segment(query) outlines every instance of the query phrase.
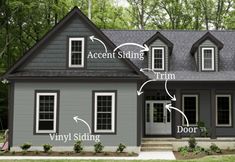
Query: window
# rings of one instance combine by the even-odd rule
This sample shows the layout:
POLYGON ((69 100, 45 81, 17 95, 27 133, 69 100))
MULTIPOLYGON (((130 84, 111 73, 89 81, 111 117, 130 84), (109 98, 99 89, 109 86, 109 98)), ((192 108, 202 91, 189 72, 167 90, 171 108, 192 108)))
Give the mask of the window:
MULTIPOLYGON (((182 99, 183 101, 182 100, 183 106, 183 111, 186 116, 188 119, 190 125, 196 125, 198 121, 198 96, 196 95, 183 95, 182 99)), ((185 119, 183 117, 183 125, 186 125, 187 124, 185 119)))
POLYGON ((84 38, 69 38, 69 67, 84 67, 84 38))
POLYGON ((115 92, 95 92, 94 98, 95 96, 94 103, 95 107, 94 108, 94 132, 97 133, 115 133, 115 105, 116 101, 115 96, 116 96, 115 92))
POLYGON ((205 71, 213 71, 214 69, 214 48, 202 48, 202 70, 205 71))
POLYGON ((56 133, 56 129, 57 111, 57 92, 37 92, 36 95, 36 133, 56 133))
POLYGON ((152 50, 152 69, 159 70, 164 70, 164 48, 162 47, 153 47, 152 50))
POLYGON ((231 117, 232 119, 231 112, 231 95, 216 95, 216 125, 219 126, 231 126, 231 117))

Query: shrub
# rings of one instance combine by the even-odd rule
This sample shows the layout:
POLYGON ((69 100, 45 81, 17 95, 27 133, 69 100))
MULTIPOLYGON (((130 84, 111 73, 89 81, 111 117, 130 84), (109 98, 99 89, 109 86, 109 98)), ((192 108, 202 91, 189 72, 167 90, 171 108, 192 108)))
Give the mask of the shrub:
POLYGON ((94 146, 95 152, 96 153, 101 153, 102 152, 104 147, 101 142, 97 142, 97 144, 96 142, 94 146))
POLYGON ((212 143, 210 147, 210 150, 216 153, 221 153, 221 150, 216 144, 212 143))
POLYGON ((195 148, 197 144, 196 140, 192 135, 189 139, 188 144, 189 144, 189 148, 194 149, 195 148))
POLYGON ((205 149, 199 146, 196 146, 193 150, 194 155, 195 154, 198 154, 202 152, 204 152, 205 149))
POLYGON ((122 153, 126 147, 124 144, 120 143, 118 146, 117 150, 115 151, 118 152, 122 153))
POLYGON ((38 155, 40 153, 37 149, 34 153, 36 154, 34 155, 38 155))
POLYGON ((77 143, 74 144, 74 148, 73 148, 76 153, 81 153, 83 149, 82 143, 83 142, 79 140, 75 142, 77 143))
POLYGON ((179 151, 181 155, 186 156, 188 154, 189 150, 190 150, 188 146, 186 146, 178 148, 178 153, 179 151))
POLYGON ((47 153, 50 151, 53 146, 49 144, 44 144, 43 147, 44 152, 47 153))
POLYGON ((24 151, 28 151, 28 150, 32 145, 29 143, 25 143, 19 147, 24 151))
POLYGON ((208 129, 206 127, 204 122, 200 121, 197 123, 197 125, 200 130, 200 136, 207 137, 208 135, 208 129))
POLYGON ((16 155, 14 154, 17 152, 13 151, 11 153, 12 155, 16 155))

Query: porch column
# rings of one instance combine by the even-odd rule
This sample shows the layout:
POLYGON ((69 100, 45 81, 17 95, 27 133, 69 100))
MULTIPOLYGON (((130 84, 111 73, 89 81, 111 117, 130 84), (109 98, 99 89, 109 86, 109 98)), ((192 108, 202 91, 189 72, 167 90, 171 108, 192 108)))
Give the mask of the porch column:
MULTIPOLYGON (((142 124, 143 117, 142 116, 143 112, 142 114, 143 109, 144 99, 144 94, 143 94, 139 96, 137 94, 137 146, 140 146, 141 144, 141 140, 143 136, 142 129, 143 129, 142 124)), ((137 90, 138 90, 142 83, 143 82, 138 82, 137 85, 137 90)))
POLYGON ((215 105, 216 107, 215 102, 215 89, 211 89, 211 114, 210 112, 211 116, 211 122, 210 124, 211 128, 209 130, 211 134, 211 138, 214 139, 216 138, 216 112, 215 105))
MULTIPOLYGON (((174 113, 175 120, 173 124, 172 122, 173 126, 174 134, 175 138, 181 138, 181 135, 177 133, 177 126, 183 125, 182 124, 182 118, 180 113, 175 111, 173 111, 174 113)), ((175 103, 175 107, 181 110, 182 110, 181 105, 181 98, 180 91, 182 90, 177 88, 175 92, 176 99, 177 99, 175 103)))

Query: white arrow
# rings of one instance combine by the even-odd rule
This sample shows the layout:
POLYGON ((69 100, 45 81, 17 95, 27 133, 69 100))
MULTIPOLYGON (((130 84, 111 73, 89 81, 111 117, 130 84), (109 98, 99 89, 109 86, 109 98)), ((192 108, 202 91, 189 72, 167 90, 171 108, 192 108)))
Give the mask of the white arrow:
POLYGON ((151 71, 155 74, 155 71, 153 69, 147 68, 141 68, 140 71, 143 72, 146 70, 151 71))
POLYGON ((167 88, 167 79, 165 82, 165 89, 168 95, 170 96, 171 100, 172 101, 176 101, 176 98, 174 94, 173 98, 168 91, 167 88))
POLYGON ((77 117, 79 116, 77 116, 73 117, 73 118, 77 124, 78 121, 81 121, 86 124, 89 130, 90 135, 91 133, 91 129, 88 123, 84 120, 80 118, 77 117))
POLYGON ((139 96, 143 93, 142 90, 142 89, 144 86, 145 85, 150 82, 155 81, 156 81, 156 79, 152 79, 150 80, 149 80, 143 83, 140 88, 141 89, 137 90, 137 95, 139 96))
POLYGON ((93 37, 95 36, 91 36, 89 37, 93 43, 95 39, 96 40, 100 42, 100 44, 101 42, 104 47, 105 49, 106 54, 107 52, 107 48, 104 42, 103 43, 100 39, 93 37))
POLYGON ((145 43, 144 46, 136 43, 124 43, 120 45, 113 50, 114 52, 118 49, 123 46, 132 45, 137 46, 142 48, 144 49, 140 50, 140 52, 149 51, 149 48, 145 43))
POLYGON ((167 104, 165 107, 167 110, 171 112, 170 108, 171 109, 173 109, 181 113, 184 117, 187 123, 187 127, 189 127, 189 123, 187 118, 185 114, 180 110, 178 108, 172 107, 172 105, 171 104, 167 104))

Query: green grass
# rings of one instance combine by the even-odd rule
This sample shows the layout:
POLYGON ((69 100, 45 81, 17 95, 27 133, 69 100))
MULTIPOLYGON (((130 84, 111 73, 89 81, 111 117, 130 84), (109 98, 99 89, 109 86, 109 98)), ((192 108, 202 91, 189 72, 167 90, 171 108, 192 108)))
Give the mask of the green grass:
MULTIPOLYGON (((235 160, 235 156, 233 155, 234 156, 227 155, 223 155, 225 156, 210 156, 199 159, 189 160, 178 160, 172 161, 156 160, 151 160, 147 162, 234 162, 235 160)), ((37 162, 41 161, 46 162, 117 162, 113 160, 10 160, 6 162, 37 162)), ((140 161, 134 160, 130 162, 145 162, 146 161, 140 161)), ((0 162, 4 162, 6 161, 0 160, 0 162)), ((125 162, 128 162, 130 160, 126 161, 125 162)), ((124 161, 122 159, 122 162, 124 161)))

